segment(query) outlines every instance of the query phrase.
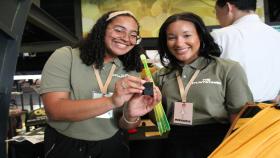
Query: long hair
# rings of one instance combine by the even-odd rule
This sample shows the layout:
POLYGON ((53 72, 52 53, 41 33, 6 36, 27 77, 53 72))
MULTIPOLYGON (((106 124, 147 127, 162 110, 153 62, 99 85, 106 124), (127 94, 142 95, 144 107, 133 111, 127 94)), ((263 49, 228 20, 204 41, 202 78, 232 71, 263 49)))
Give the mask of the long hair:
MULTIPOLYGON (((138 25, 138 33, 139 31, 139 26, 140 28, 138 21, 132 15, 128 14, 121 14, 114 17, 107 21, 107 19, 111 13, 115 12, 116 11, 111 11, 106 13, 98 19, 96 23, 92 28, 88 35, 78 44, 78 46, 80 50, 80 57, 84 64, 89 65, 87 66, 94 65, 95 65, 97 69, 99 69, 103 67, 104 62, 104 58, 106 54, 105 38, 105 34, 108 24, 112 22, 112 20, 119 16, 127 16, 131 17, 135 20, 138 25)), ((143 66, 142 66, 140 58, 140 54, 144 51, 140 44, 138 44, 133 47, 130 51, 123 55, 117 57, 120 59, 124 66, 124 70, 128 71, 132 71, 135 70, 138 72, 140 72, 143 66)))
POLYGON ((256 9, 257 0, 217 0, 216 3, 216 5, 220 7, 224 7, 226 4, 227 3, 233 4, 234 5, 239 9, 245 11, 251 10, 255 11, 256 9))
POLYGON ((199 56, 203 56, 207 58, 211 58, 210 55, 215 56, 220 56, 221 52, 218 45, 214 42, 214 40, 207 29, 204 23, 200 17, 193 13, 187 12, 182 12, 184 13, 175 14, 167 18, 165 22, 162 25, 159 32, 158 44, 159 48, 159 53, 161 62, 164 67, 167 67, 172 70, 174 69, 181 70, 180 61, 179 61, 174 57, 170 51, 167 46, 167 32, 166 32, 169 25, 179 20, 187 21, 193 23, 195 27, 199 37, 200 41, 199 56))

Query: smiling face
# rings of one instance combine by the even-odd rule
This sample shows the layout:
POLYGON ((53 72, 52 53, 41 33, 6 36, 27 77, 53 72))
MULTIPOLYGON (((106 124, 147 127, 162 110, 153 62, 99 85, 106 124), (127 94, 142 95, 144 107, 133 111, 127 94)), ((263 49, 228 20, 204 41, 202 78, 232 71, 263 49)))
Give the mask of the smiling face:
POLYGON ((107 55, 114 57, 118 56, 123 55, 130 51, 135 45, 136 36, 138 36, 138 26, 137 22, 132 18, 133 17, 121 15, 116 17, 108 24, 105 34, 105 43, 108 54, 107 55))
POLYGON ((167 46, 172 55, 176 57, 176 59, 185 64, 189 64, 193 62, 199 56, 200 40, 195 27, 194 24, 188 21, 179 20, 172 23, 168 26, 166 31, 167 37, 167 46))

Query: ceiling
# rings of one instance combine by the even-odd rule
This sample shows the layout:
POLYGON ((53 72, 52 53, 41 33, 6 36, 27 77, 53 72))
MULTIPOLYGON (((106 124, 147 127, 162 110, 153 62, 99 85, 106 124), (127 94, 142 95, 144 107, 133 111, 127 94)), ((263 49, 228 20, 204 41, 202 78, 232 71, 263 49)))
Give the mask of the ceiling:
POLYGON ((41 71, 46 61, 53 51, 58 48, 67 45, 74 45, 81 39, 82 35, 81 12, 81 4, 80 0, 39 0, 33 2, 31 6, 27 21, 23 33, 20 53, 18 58, 17 69, 17 73, 36 73, 41 71))

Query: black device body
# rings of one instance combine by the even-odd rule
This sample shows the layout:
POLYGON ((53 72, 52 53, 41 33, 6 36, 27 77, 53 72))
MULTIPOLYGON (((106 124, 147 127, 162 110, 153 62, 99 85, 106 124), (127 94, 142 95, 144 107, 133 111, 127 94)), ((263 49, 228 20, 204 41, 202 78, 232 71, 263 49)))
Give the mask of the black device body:
POLYGON ((153 82, 147 82, 142 85, 146 88, 144 89, 142 94, 145 95, 153 96, 153 82))

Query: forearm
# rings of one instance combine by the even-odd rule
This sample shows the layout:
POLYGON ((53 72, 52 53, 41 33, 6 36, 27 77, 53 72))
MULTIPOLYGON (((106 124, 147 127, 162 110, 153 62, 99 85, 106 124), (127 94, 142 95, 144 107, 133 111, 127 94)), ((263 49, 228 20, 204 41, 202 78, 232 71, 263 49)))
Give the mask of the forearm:
POLYGON ((114 109, 113 104, 111 98, 110 98, 102 97, 104 98, 93 99, 81 100, 61 99, 55 102, 56 103, 46 104, 45 107, 46 111, 49 118, 49 119, 59 121, 80 121, 95 117, 107 112, 108 111, 114 109))
POLYGON ((138 127, 141 121, 140 117, 131 117, 127 116, 126 108, 124 105, 123 109, 123 113, 122 116, 119 121, 119 124, 120 128, 126 129, 130 129, 138 127))
POLYGON ((126 120, 127 120, 126 122, 124 116, 122 116, 119 121, 119 124, 120 128, 125 129, 130 129, 138 127, 141 121, 141 120, 140 118, 136 118, 135 120, 135 118, 131 119, 126 118, 126 120), (129 122, 127 122, 129 120, 133 120, 129 122))

